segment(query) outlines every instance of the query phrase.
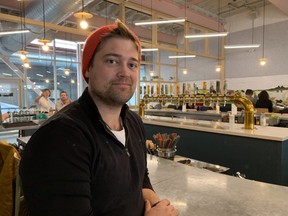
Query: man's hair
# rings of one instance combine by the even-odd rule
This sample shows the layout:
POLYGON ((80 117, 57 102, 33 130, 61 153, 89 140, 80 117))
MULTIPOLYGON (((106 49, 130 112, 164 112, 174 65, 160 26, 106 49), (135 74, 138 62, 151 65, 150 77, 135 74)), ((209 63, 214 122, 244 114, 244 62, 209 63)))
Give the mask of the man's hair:
POLYGON ((48 91, 49 93, 49 97, 51 94, 51 93, 50 89, 46 88, 43 90, 43 92, 48 91))
POLYGON ((66 93, 64 94, 68 95, 66 91, 62 90, 60 93, 61 96, 62 93, 66 93))
POLYGON ((247 89, 245 93, 247 95, 253 95, 253 90, 251 89, 247 89))

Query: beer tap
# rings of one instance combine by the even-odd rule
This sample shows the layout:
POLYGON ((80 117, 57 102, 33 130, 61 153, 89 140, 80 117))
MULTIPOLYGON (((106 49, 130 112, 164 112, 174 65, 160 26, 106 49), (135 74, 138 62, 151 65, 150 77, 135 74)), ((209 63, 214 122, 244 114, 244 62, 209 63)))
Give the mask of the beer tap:
MULTIPOLYGON (((148 95, 144 95, 144 96, 139 105, 139 116, 144 117, 145 112, 145 108, 147 108, 149 102, 153 102, 157 101, 165 105, 168 100, 172 103, 176 103, 176 107, 177 109, 180 104, 184 105, 188 100, 190 103, 194 102, 194 107, 196 107, 198 101, 199 102, 204 102, 204 104, 207 100, 211 103, 213 103, 213 98, 215 98, 215 96, 207 95, 202 96, 194 95, 185 95, 181 94, 183 95, 174 96, 160 95, 157 97, 152 97, 148 95)), ((224 107, 227 103, 233 103, 237 105, 239 104, 243 106, 244 108, 244 128, 247 129, 254 129, 254 107, 251 101, 244 97, 243 97, 239 94, 232 96, 225 95, 223 96, 217 94, 216 99, 216 105, 218 105, 221 103, 219 102, 224 103, 224 107)))

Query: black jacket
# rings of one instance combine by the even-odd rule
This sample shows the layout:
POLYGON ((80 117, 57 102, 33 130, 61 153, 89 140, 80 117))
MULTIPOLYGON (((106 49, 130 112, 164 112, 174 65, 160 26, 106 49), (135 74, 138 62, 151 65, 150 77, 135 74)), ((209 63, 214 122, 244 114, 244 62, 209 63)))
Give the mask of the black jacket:
POLYGON ((152 188, 148 175, 146 159, 146 153, 144 129, 141 119, 124 104, 121 114, 126 133, 126 146, 119 142, 106 126, 101 117, 95 104, 86 89, 81 97, 76 101, 64 108, 45 122, 43 126, 35 132, 26 146, 21 161, 20 170, 25 198, 31 215, 47 215, 60 216, 71 215, 75 216, 82 215, 128 215, 135 216, 144 214, 144 200, 142 194, 142 188, 152 188))
POLYGON ((268 99, 269 100, 257 100, 255 106, 255 108, 268 108, 269 113, 270 112, 273 112, 273 105, 272 101, 268 99))

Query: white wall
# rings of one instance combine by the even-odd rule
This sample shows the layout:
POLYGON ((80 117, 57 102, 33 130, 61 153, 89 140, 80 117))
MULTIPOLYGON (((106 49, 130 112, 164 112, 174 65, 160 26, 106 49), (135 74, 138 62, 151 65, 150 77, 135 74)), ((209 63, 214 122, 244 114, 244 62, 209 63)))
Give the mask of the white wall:
MULTIPOLYGON (((259 65, 259 60, 262 56, 262 35, 263 8, 259 8, 257 18, 255 19, 254 28, 253 42, 261 44, 261 47, 253 51, 248 49, 244 50, 240 49, 236 50, 225 50, 225 78, 228 82, 228 88, 237 90, 250 88, 259 90, 273 88, 282 85, 288 87, 288 16, 273 5, 269 5, 266 7, 265 32, 265 40, 264 53, 268 60, 267 65, 263 67, 259 65)), ((188 67, 188 74, 185 76, 179 68, 178 73, 179 82, 198 82, 207 81, 208 84, 212 80, 220 80, 220 74, 215 73, 215 65, 217 64, 217 60, 196 57, 195 59, 191 60, 187 63, 188 67)), ((230 33, 226 38, 226 44, 246 44, 252 43, 252 19, 250 13, 244 13, 242 14, 233 16, 226 21, 226 28, 230 33)))

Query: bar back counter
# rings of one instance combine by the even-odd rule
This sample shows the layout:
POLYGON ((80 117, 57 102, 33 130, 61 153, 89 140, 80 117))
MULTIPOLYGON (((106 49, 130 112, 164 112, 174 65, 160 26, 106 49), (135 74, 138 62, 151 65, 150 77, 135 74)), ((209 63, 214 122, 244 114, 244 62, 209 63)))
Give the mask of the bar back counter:
POLYGON ((175 132, 181 136, 177 148, 177 154, 186 157, 230 168, 229 173, 233 175, 237 172, 245 174, 247 179, 281 185, 288 186, 288 129, 275 127, 263 126, 257 126, 252 130, 243 129, 243 124, 228 125, 230 123, 207 121, 201 121, 189 119, 170 118, 164 117, 147 116, 143 120, 147 139, 153 140, 153 134, 159 133, 171 133, 175 132))

